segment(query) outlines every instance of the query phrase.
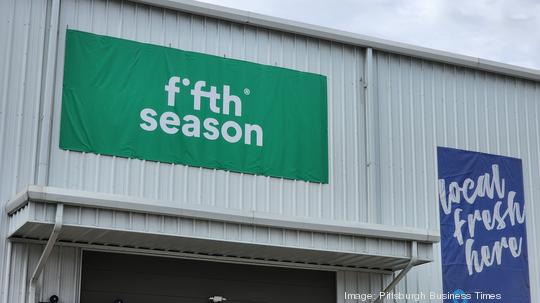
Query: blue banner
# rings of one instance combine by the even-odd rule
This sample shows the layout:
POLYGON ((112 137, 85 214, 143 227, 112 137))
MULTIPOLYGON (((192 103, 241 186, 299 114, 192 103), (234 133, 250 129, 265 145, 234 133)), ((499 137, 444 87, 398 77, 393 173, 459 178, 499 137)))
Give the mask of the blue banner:
POLYGON ((448 148, 438 147, 438 181, 439 203, 444 302, 453 303, 495 302, 506 303, 531 303, 524 204, 524 191, 521 159, 448 148))

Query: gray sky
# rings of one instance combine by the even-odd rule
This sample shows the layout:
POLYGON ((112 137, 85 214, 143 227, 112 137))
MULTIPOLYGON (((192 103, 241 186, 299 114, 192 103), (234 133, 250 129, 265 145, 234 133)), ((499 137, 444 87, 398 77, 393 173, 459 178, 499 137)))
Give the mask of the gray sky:
POLYGON ((356 0, 200 0, 202 1, 283 18, 310 23, 352 32, 367 35, 483 58, 531 68, 540 69, 540 0, 356 0))

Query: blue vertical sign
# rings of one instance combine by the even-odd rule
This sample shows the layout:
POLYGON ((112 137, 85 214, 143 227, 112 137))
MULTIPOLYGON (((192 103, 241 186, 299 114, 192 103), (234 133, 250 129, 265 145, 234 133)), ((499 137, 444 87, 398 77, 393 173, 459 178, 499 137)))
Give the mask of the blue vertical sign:
POLYGON ((445 303, 469 302, 531 303, 524 204, 524 191, 521 159, 448 148, 438 147, 438 182, 443 282, 443 288, 446 295, 445 303))

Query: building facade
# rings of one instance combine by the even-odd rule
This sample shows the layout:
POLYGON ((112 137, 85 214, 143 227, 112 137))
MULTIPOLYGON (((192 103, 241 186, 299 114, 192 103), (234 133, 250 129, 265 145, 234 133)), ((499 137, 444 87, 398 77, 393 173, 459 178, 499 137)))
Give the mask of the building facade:
POLYGON ((203 296, 253 302, 284 301, 277 294, 284 293, 296 301, 348 302, 346 293, 376 293, 398 282, 394 290, 406 293, 442 292, 437 193, 437 145, 522 158, 527 220, 531 298, 540 296, 539 264, 535 254, 540 237, 535 220, 540 217, 540 208, 533 203, 540 195, 540 104, 540 72, 522 68, 395 43, 186 0, 48 0, 1 0, 0 5, 0 145, 0 199, 2 203, 0 233, 0 282, 3 302, 39 302, 57 294, 60 302, 96 302, 109 297, 129 302, 147 301, 202 302, 203 296), (59 149, 66 33, 70 29, 323 75, 328 79, 328 184, 317 183, 59 149), (128 278, 139 275, 149 282, 140 286, 128 278), (217 287, 227 281, 230 294, 217 287), (249 289, 273 290, 249 295, 249 289), (121 280, 119 287, 108 287, 121 280))

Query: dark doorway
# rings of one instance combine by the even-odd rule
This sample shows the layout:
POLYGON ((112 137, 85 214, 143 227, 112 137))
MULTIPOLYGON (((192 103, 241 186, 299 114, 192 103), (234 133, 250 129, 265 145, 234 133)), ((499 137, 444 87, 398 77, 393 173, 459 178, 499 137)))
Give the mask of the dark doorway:
POLYGON ((112 303, 119 298, 125 303, 208 303, 211 296, 222 296, 227 299, 226 303, 297 303, 301 302, 318 303, 331 303, 336 302, 335 272, 321 271, 213 262, 125 254, 85 251, 83 255, 81 295, 81 303, 112 303))

